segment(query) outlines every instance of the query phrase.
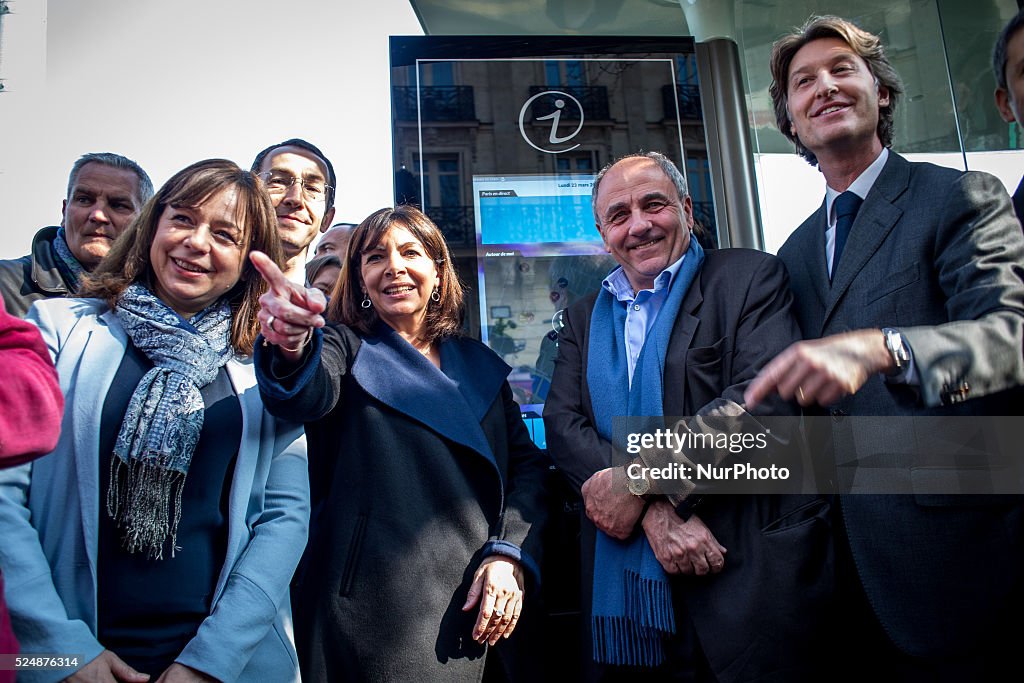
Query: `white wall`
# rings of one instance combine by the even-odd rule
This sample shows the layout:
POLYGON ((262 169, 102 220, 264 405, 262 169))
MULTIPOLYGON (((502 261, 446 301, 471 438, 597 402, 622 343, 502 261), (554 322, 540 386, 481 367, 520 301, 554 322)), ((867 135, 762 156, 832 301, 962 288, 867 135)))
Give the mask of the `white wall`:
MULTIPOLYGON (((824 198, 825 184, 820 172, 795 154, 755 154, 754 162, 766 250, 775 254, 792 231, 820 206, 824 198)), ((1024 151, 971 152, 966 157, 970 169, 986 171, 998 177, 1012 194, 1024 173, 1024 151)), ((909 160, 927 162, 964 170, 964 156, 955 153, 941 154, 905 154, 909 160)))

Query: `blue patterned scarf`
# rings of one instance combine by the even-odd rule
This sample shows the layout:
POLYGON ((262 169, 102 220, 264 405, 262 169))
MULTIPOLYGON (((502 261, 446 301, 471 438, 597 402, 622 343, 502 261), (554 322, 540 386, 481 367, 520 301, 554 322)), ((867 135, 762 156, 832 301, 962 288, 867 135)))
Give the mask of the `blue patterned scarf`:
MULTIPOLYGON (((663 638, 676 633, 670 583, 643 533, 621 542, 598 530, 595 548, 592 613, 593 657, 599 663, 648 667, 658 666, 664 659, 663 638)), ((630 386, 625 341, 625 305, 603 287, 599 293, 592 313, 588 344, 590 362, 587 369, 587 380, 598 433, 609 442, 613 442, 613 421, 616 416, 659 417, 663 415, 663 380, 665 360, 674 324, 684 298, 702 265, 705 253, 692 235, 686 256, 670 287, 669 293, 644 341, 630 386)), ((625 443, 614 443, 618 451, 625 452, 625 443)))
POLYGON ((131 398, 114 449, 106 510, 125 533, 123 544, 129 552, 146 551, 149 557, 162 559, 164 542, 170 537, 172 558, 175 552, 176 534, 181 514, 181 499, 185 478, 204 423, 205 406, 200 390, 215 379, 219 370, 234 354, 230 343, 231 309, 223 299, 186 321, 146 288, 136 283, 127 288, 115 307, 115 314, 134 345, 147 356, 154 365, 139 382, 131 398))
POLYGON ((74 294, 80 285, 81 277, 85 272, 84 268, 72 253, 66 240, 66 233, 64 227, 59 227, 53 243, 54 250, 58 258, 57 263, 58 268, 68 284, 69 291, 74 294))

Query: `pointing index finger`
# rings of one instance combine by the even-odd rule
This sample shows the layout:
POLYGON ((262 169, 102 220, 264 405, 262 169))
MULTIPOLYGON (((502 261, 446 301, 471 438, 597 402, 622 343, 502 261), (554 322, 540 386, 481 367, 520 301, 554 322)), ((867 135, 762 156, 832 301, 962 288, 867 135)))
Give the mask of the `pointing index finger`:
POLYGON ((758 374, 746 389, 744 397, 744 402, 748 410, 755 408, 769 393, 776 384, 775 378, 767 372, 768 368, 766 367, 758 374))
POLYGON ((249 255, 250 260, 254 266, 275 293, 280 296, 290 299, 291 291, 290 284, 280 269, 267 255, 262 252, 254 250, 249 255))
POLYGON ((792 371, 792 356, 788 349, 764 366, 747 388, 744 395, 744 401, 748 409, 753 409, 772 393, 779 391, 779 386, 785 376, 792 371))

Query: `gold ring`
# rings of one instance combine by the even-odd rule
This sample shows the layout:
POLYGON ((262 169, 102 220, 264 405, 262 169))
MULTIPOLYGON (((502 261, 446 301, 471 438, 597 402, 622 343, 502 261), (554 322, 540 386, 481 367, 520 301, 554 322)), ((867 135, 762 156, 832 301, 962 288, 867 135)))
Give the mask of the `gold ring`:
POLYGON ((802 387, 798 387, 797 392, 799 398, 801 402, 805 401, 805 395, 803 390, 802 387))

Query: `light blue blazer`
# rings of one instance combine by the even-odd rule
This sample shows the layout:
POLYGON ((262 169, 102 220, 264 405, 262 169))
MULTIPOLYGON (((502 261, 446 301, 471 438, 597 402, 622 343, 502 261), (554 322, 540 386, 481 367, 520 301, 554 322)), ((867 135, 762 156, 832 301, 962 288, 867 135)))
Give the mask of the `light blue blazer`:
MULTIPOLYGON (((127 335, 105 303, 94 299, 52 299, 37 302, 27 317, 39 326, 56 364, 66 402, 61 438, 54 452, 26 465, 0 472, 0 561, 13 625, 23 653, 79 655, 83 666, 105 649, 96 639, 98 518, 101 513, 98 447, 102 406, 127 345, 127 335)), ((276 683, 299 680, 298 666, 292 639, 289 582, 308 538, 309 496, 306 444, 302 426, 278 420, 264 411, 256 385, 251 359, 232 359, 225 367, 241 405, 243 435, 230 489, 227 555, 215 589, 211 613, 176 660, 224 681, 266 681, 276 683)), ((72 670, 21 671, 19 681, 61 681, 72 670)))

